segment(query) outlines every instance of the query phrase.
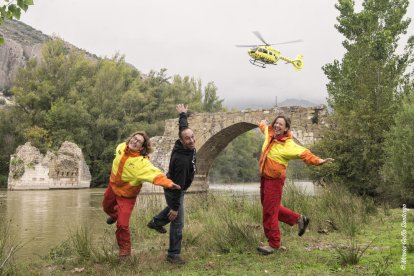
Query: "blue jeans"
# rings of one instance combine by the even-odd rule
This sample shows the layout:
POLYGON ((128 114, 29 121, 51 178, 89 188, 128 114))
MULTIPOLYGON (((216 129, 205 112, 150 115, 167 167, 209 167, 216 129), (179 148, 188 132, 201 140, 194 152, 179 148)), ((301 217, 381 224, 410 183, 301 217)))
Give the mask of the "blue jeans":
POLYGON ((170 223, 170 229, 169 244, 168 255, 180 255, 181 251, 182 232, 184 224, 184 194, 182 191, 180 198, 180 206, 178 210, 178 214, 175 220, 171 221, 168 218, 168 214, 171 209, 168 206, 164 209, 157 215, 152 218, 156 226, 164 226, 170 223))

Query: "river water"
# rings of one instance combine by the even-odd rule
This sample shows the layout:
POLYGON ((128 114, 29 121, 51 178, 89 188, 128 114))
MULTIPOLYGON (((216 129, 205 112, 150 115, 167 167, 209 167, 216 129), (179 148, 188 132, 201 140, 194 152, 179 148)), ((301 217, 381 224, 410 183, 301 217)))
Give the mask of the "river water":
MULTIPOLYGON (((46 255, 50 252, 50 249, 58 245, 66 239, 73 230, 86 223, 94 226, 94 230, 98 233, 104 230, 106 216, 101 207, 102 200, 105 189, 78 189, 74 190, 46 190, 12 191, 0 190, 0 225, 9 225, 13 244, 23 243, 23 247, 16 253, 17 260, 26 260, 46 255)), ((210 184, 210 191, 220 193, 226 192, 243 196, 259 195, 259 183, 250 183, 246 184, 210 184)), ((295 185, 309 194, 314 195, 315 191, 311 182, 297 182, 295 185)), ((154 195, 150 195, 140 194, 139 201, 145 201, 145 197, 154 195)), ((160 199, 163 200, 162 194, 160 199)))
POLYGON ((86 222, 96 225, 104 223, 105 215, 101 209, 101 202, 103 197, 104 189, 78 189, 76 190, 41 190, 19 191, 0 191, 0 212, 1 224, 5 223, 10 226, 9 230, 13 246, 22 242, 23 246, 16 254, 17 257, 27 259, 34 257, 46 255, 52 247, 56 246, 67 238, 69 231, 86 222))

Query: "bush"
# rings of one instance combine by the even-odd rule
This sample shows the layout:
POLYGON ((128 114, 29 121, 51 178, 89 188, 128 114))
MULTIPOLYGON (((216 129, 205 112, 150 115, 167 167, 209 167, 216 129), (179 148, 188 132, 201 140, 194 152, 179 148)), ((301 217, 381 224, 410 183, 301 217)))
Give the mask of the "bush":
POLYGON ((4 175, 0 175, 0 188, 7 188, 8 182, 8 177, 4 175))
POLYGON ((299 213, 304 214, 311 218, 312 222, 312 227, 316 227, 318 231, 337 230, 351 236, 356 236, 359 231, 370 219, 370 215, 375 214, 376 208, 373 201, 368 198, 364 199, 351 193, 344 187, 338 185, 332 184, 322 189, 321 193, 316 196, 310 196, 295 186, 287 182, 285 185, 282 205, 299 213))
POLYGON ((13 94, 10 88, 11 87, 5 87, 3 91, 3 95, 6 97, 10 97, 14 95, 13 94))

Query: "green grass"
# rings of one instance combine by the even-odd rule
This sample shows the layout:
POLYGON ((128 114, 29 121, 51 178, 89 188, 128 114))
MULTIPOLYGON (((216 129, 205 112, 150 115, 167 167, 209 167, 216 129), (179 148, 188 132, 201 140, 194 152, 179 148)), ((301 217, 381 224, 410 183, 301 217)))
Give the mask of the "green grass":
POLYGON ((414 217, 412 209, 407 212, 407 264, 405 270, 400 269, 402 252, 401 235, 402 210, 385 207, 375 207, 371 201, 362 199, 352 195, 339 187, 333 187, 316 197, 310 197, 294 188, 286 186, 283 201, 284 205, 310 217, 311 221, 308 232, 302 237, 297 237, 297 227, 282 226, 282 243, 289 250, 266 256, 259 255, 256 251, 256 246, 265 241, 261 224, 261 207, 259 198, 238 197, 225 195, 202 195, 186 199, 186 212, 183 242, 183 257, 189 262, 183 266, 171 265, 164 260, 168 243, 168 234, 164 235, 147 228, 145 223, 165 205, 157 196, 139 199, 131 221, 131 229, 133 253, 128 260, 118 260, 114 231, 115 225, 107 226, 102 233, 96 233, 90 224, 73 230, 65 242, 50 251, 49 255, 29 263, 14 266, 14 275, 69 275, 80 272, 86 275, 327 275, 414 275, 414 253, 409 250, 414 229, 414 217))

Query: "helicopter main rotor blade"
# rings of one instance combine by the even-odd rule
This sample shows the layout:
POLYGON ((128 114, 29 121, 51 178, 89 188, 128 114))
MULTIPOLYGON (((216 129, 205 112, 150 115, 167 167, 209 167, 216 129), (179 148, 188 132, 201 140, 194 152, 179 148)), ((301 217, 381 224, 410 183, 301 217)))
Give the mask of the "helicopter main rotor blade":
POLYGON ((250 47, 251 48, 259 46, 257 45, 234 45, 237 47, 250 47))
POLYGON ((284 42, 272 44, 267 44, 270 45, 275 45, 288 44, 302 42, 304 41, 300 39, 301 40, 295 40, 284 42))
POLYGON ((269 45, 263 38, 260 33, 259 31, 253 31, 253 34, 259 39, 267 46, 269 45))

